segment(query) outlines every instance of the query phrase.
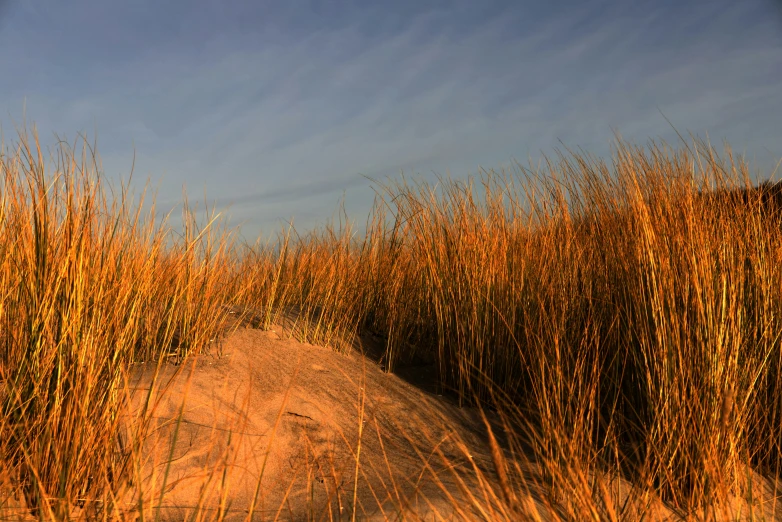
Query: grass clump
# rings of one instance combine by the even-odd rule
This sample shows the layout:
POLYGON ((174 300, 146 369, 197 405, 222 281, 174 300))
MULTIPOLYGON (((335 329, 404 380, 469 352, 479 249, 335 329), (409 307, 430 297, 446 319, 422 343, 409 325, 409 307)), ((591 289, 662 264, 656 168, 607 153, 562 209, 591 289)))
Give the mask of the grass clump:
POLYGON ((144 221, 140 204, 133 209, 124 186, 120 198, 109 198, 96 171, 92 151, 84 144, 81 161, 65 143, 60 146, 54 175, 44 173, 44 160, 37 144, 22 133, 14 152, 4 154, 0 166, 2 200, 0 204, 0 325, 0 379, 3 417, 0 423, 0 468, 20 488, 28 505, 43 516, 64 516, 71 503, 82 503, 87 493, 109 506, 113 488, 119 488, 128 468, 128 453, 119 445, 119 418, 123 405, 121 389, 128 364, 165 355, 184 356, 191 350, 201 350, 217 332, 220 302, 217 291, 224 288, 226 256, 210 233, 197 234, 188 222, 185 237, 173 249, 165 249, 167 229, 154 226, 154 206, 144 221))
MULTIPOLYGON (((735 162, 729 150, 727 163, 702 143, 676 152, 652 144, 651 153, 620 143, 611 166, 583 155, 560 156, 559 165, 547 162, 547 174, 522 169, 514 177, 490 171, 481 175, 483 197, 478 202, 473 184, 440 179, 437 193, 428 185, 397 184, 386 188, 402 233, 407 266, 401 276, 408 288, 392 305, 415 313, 414 317, 392 314, 394 326, 418 341, 416 349, 430 351, 439 363, 442 382, 455 389, 462 401, 504 395, 498 407, 509 409, 515 419, 534 426, 531 451, 544 465, 549 481, 564 499, 587 485, 582 477, 613 471, 642 485, 685 513, 736 493, 749 464, 779 477, 780 438, 780 335, 782 331, 782 229, 776 219, 778 184, 751 188, 746 165, 735 162)), ((586 506, 581 505, 568 516, 581 517, 586 506)))

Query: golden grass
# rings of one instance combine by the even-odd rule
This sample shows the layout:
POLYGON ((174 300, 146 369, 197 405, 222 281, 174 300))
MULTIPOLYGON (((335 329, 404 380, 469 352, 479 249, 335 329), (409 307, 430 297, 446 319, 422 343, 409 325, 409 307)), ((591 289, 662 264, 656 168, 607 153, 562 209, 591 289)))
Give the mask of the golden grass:
POLYGON ((736 192, 750 183, 746 165, 699 142, 675 152, 652 143, 649 151, 620 142, 610 166, 581 152, 547 162, 545 171, 483 172, 478 180, 439 179, 438 187, 403 180, 382 185, 363 237, 357 238, 350 226, 326 227, 302 237, 288 229, 275 244, 241 245, 215 215, 201 229, 185 203, 183 236, 173 236, 171 228, 129 201, 127 186, 108 195, 92 149, 85 144, 80 157, 64 144, 59 148, 55 173, 46 173, 37 137, 23 130, 18 143, 0 161, 0 373, 3 417, 0 421, 0 475, 20 490, 31 513, 42 519, 66 519, 77 504, 97 518, 145 516, 141 499, 135 515, 118 503, 134 485, 141 430, 130 441, 121 439, 119 418, 128 401, 121 391, 130 364, 144 360, 171 361, 210 349, 210 341, 224 334, 228 311, 239 309, 265 330, 289 317, 299 339, 346 352, 359 332, 370 329, 387 339, 386 366, 391 369, 418 356, 437 362, 441 384, 452 389, 463 403, 484 404, 503 420, 507 442, 502 449, 489 428, 494 472, 476 469, 484 495, 465 488, 473 512, 497 519, 537 518, 527 505, 531 490, 538 486, 554 515, 566 519, 636 519, 659 497, 681 517, 734 517, 732 498, 758 494, 748 469, 779 479, 782 442, 782 231, 761 191, 736 192), (619 476, 631 485, 624 503, 615 489, 619 476), (532 462, 540 474, 529 475, 532 462))

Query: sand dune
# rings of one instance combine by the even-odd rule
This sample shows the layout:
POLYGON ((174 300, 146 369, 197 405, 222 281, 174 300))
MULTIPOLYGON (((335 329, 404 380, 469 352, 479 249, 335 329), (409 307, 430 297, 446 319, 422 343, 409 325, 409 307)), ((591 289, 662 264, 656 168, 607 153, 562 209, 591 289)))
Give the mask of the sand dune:
MULTIPOLYGON (((242 328, 230 335, 212 355, 201 356, 181 366, 164 365, 158 376, 153 415, 157 428, 144 445, 146 488, 159 492, 169 454, 172 458, 163 501, 165 519, 180 519, 199 506, 207 511, 226 510, 232 520, 247 517, 261 476, 255 507, 258 517, 304 520, 311 513, 319 520, 352 512, 355 485, 358 519, 395 519, 400 515, 414 519, 481 518, 466 507, 454 510, 453 504, 467 506, 459 482, 479 495, 472 464, 491 470, 484 426, 476 409, 459 408, 447 399, 429 393, 393 374, 387 374, 361 353, 348 356, 287 338, 280 329, 266 332, 242 328), (363 424, 359 458, 359 480, 355 481, 360 418, 363 424), (170 445, 176 431, 176 444, 170 445)), ((135 412, 144 403, 155 368, 151 365, 136 367, 134 403, 135 412)), ((419 367, 418 374, 432 369, 419 367)))

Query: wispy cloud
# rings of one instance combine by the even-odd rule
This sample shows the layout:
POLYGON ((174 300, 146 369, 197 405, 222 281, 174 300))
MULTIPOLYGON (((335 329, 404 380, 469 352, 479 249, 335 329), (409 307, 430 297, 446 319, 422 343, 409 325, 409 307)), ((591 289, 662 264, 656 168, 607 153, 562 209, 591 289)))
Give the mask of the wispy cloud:
POLYGON ((718 2, 450 2, 258 2, 241 7, 215 2, 76 2, 18 2, 8 8, 0 33, 0 96, 8 112, 18 119, 25 98, 28 118, 44 130, 71 133, 96 130, 107 173, 127 173, 134 144, 137 151, 137 172, 160 181, 160 200, 178 200, 182 184, 198 195, 205 188, 210 199, 248 222, 248 235, 276 226, 279 219, 308 214, 301 226, 310 227, 334 212, 336 199, 345 191, 347 209, 361 221, 373 198, 366 176, 382 178, 400 171, 465 175, 515 159, 551 154, 559 142, 607 155, 613 129, 641 145, 649 138, 677 139, 660 110, 681 130, 728 141, 764 166, 771 167, 782 143, 782 20, 770 1, 718 2))

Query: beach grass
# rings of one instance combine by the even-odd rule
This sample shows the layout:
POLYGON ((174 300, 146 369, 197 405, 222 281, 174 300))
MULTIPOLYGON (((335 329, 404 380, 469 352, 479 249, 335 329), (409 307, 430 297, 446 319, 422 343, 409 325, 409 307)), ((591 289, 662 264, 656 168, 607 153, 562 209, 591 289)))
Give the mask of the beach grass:
POLYGON ((500 418, 504 433, 493 433, 487 420, 494 469, 475 471, 488 494, 469 494, 472 512, 498 519, 535 518, 526 503, 532 486, 541 492, 552 517, 567 520, 631 520, 651 517, 651 498, 658 498, 681 519, 764 519, 763 510, 752 508, 763 491, 757 477, 775 484, 782 475, 782 232, 774 199, 753 188, 748 166, 727 148, 722 156, 699 139, 675 149, 653 142, 645 149, 619 141, 610 161, 567 151, 540 169, 487 170, 465 181, 439 177, 437 185, 402 178, 377 183, 377 199, 362 231, 344 222, 299 235, 293 227, 282 230, 275 242, 248 244, 226 227, 217 212, 200 221, 185 199, 181 228, 155 218, 156 207, 131 198, 131 185, 109 186, 90 143, 60 144, 49 173, 36 133, 23 129, 0 163, 0 484, 23 500, 27 514, 40 519, 145 517, 145 502, 129 507, 122 503, 138 482, 142 429, 124 438, 120 420, 128 405, 127 380, 134 363, 153 361, 162 367, 217 348, 215 340, 228 335, 236 312, 263 330, 287 320, 296 339, 347 353, 360 333, 371 331, 385 341, 384 366, 391 371, 416 359, 435 362, 439 385, 458 401, 500 418), (629 485, 625 493, 617 492, 617 477, 629 485), (533 477, 527 470, 532 462, 540 472, 533 477))

